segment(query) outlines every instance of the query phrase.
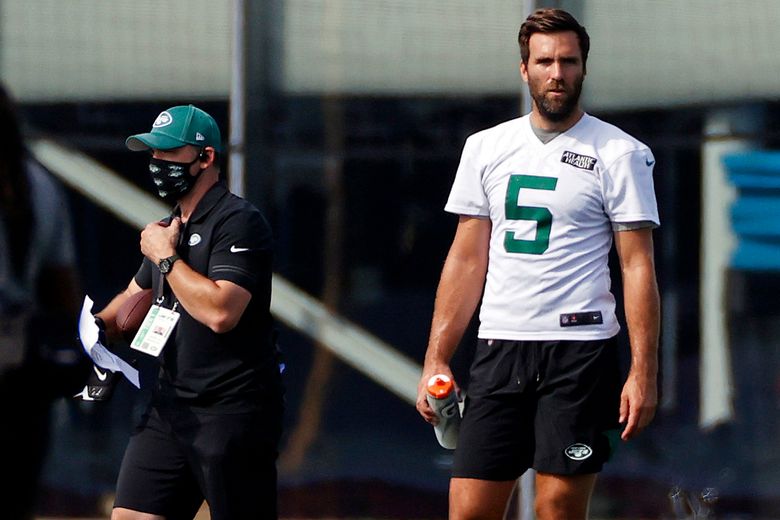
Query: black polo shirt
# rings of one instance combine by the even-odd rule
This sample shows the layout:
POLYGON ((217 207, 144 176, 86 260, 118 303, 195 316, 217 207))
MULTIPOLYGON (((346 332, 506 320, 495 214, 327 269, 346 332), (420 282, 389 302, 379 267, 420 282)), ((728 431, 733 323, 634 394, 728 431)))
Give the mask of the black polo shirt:
MULTIPOLYGON (((226 333, 218 334, 194 319, 180 303, 176 309, 182 316, 160 356, 161 367, 155 398, 164 402, 180 403, 198 408, 205 407, 212 411, 240 411, 256 409, 280 396, 280 379, 276 349, 272 337, 273 324, 270 312, 272 265, 272 235, 269 225, 259 210, 243 199, 229 192, 223 182, 218 182, 204 196, 186 224, 182 226, 177 252, 192 269, 212 280, 228 280, 248 290, 252 296, 236 327, 226 333)), ((153 288, 155 294, 159 294, 159 284, 163 282, 164 307, 171 309, 177 300, 169 285, 164 282, 158 267, 145 258, 135 278, 141 288, 153 288)))

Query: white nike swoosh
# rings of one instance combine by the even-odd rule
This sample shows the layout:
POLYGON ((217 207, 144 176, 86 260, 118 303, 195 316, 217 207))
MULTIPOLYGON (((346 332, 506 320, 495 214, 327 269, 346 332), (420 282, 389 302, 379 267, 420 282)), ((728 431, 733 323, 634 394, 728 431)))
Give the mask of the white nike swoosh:
POLYGON ((100 371, 97 367, 98 366, 94 366, 94 369, 96 373, 99 380, 101 381, 105 381, 107 378, 107 373, 103 372, 100 371))
POLYGON ((78 398, 84 401, 94 401, 94 399, 89 396, 88 392, 88 388, 85 386, 82 390, 82 391, 78 393, 73 396, 74 398, 78 398))
POLYGON ((237 247, 234 245, 232 247, 231 245, 230 251, 231 253, 235 253, 249 251, 249 248, 245 248, 237 247))

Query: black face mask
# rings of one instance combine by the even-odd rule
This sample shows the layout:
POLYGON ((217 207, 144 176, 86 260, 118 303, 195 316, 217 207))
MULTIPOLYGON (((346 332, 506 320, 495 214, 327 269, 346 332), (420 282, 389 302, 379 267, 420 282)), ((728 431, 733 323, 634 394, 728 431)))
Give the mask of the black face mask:
POLYGON ((158 195, 164 200, 170 202, 175 202, 191 190, 203 170, 201 168, 196 175, 190 175, 190 167, 201 159, 199 157, 189 163, 169 161, 152 157, 149 164, 149 169, 151 177, 158 191, 158 195))

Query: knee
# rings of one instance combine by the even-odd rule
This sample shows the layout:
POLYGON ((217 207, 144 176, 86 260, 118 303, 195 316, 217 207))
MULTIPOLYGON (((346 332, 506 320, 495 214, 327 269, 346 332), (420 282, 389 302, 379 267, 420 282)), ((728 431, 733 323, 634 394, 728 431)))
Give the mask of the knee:
POLYGON ((596 481, 596 474, 589 474, 569 476, 540 473, 537 473, 536 482, 536 494, 535 505, 536 515, 539 520, 556 519, 564 518, 574 520, 587 518, 590 498, 596 481))
POLYGON ((451 482, 449 498, 450 499, 449 520, 502 520, 514 481, 500 482, 469 479, 453 479, 451 482))
POLYGON ((575 520, 587 518, 587 502, 584 504, 577 500, 572 500, 568 497, 562 494, 548 494, 543 496, 537 495, 534 505, 537 520, 557 520, 562 519, 575 520))
POLYGON ((503 517, 503 512, 499 513, 495 511, 485 509, 476 505, 470 506, 455 508, 451 508, 448 516, 449 520, 501 520, 503 517))
POLYGON ((482 505, 470 500, 465 500, 461 497, 457 496, 450 496, 449 511, 448 520, 480 520, 485 518, 482 509, 482 505))

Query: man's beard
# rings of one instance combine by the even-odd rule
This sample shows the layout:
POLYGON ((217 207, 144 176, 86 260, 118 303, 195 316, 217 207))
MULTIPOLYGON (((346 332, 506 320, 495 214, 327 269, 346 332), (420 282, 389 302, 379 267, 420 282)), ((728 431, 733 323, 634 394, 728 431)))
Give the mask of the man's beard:
MULTIPOLYGON (((543 88, 532 88, 531 93, 537 107, 541 116, 545 119, 552 122, 560 122, 566 120, 577 108, 581 93, 584 76, 580 76, 574 83, 572 92, 566 94, 561 100, 553 100, 546 97, 547 90, 543 88)), ((559 84, 557 88, 562 88, 563 84, 559 84)))

